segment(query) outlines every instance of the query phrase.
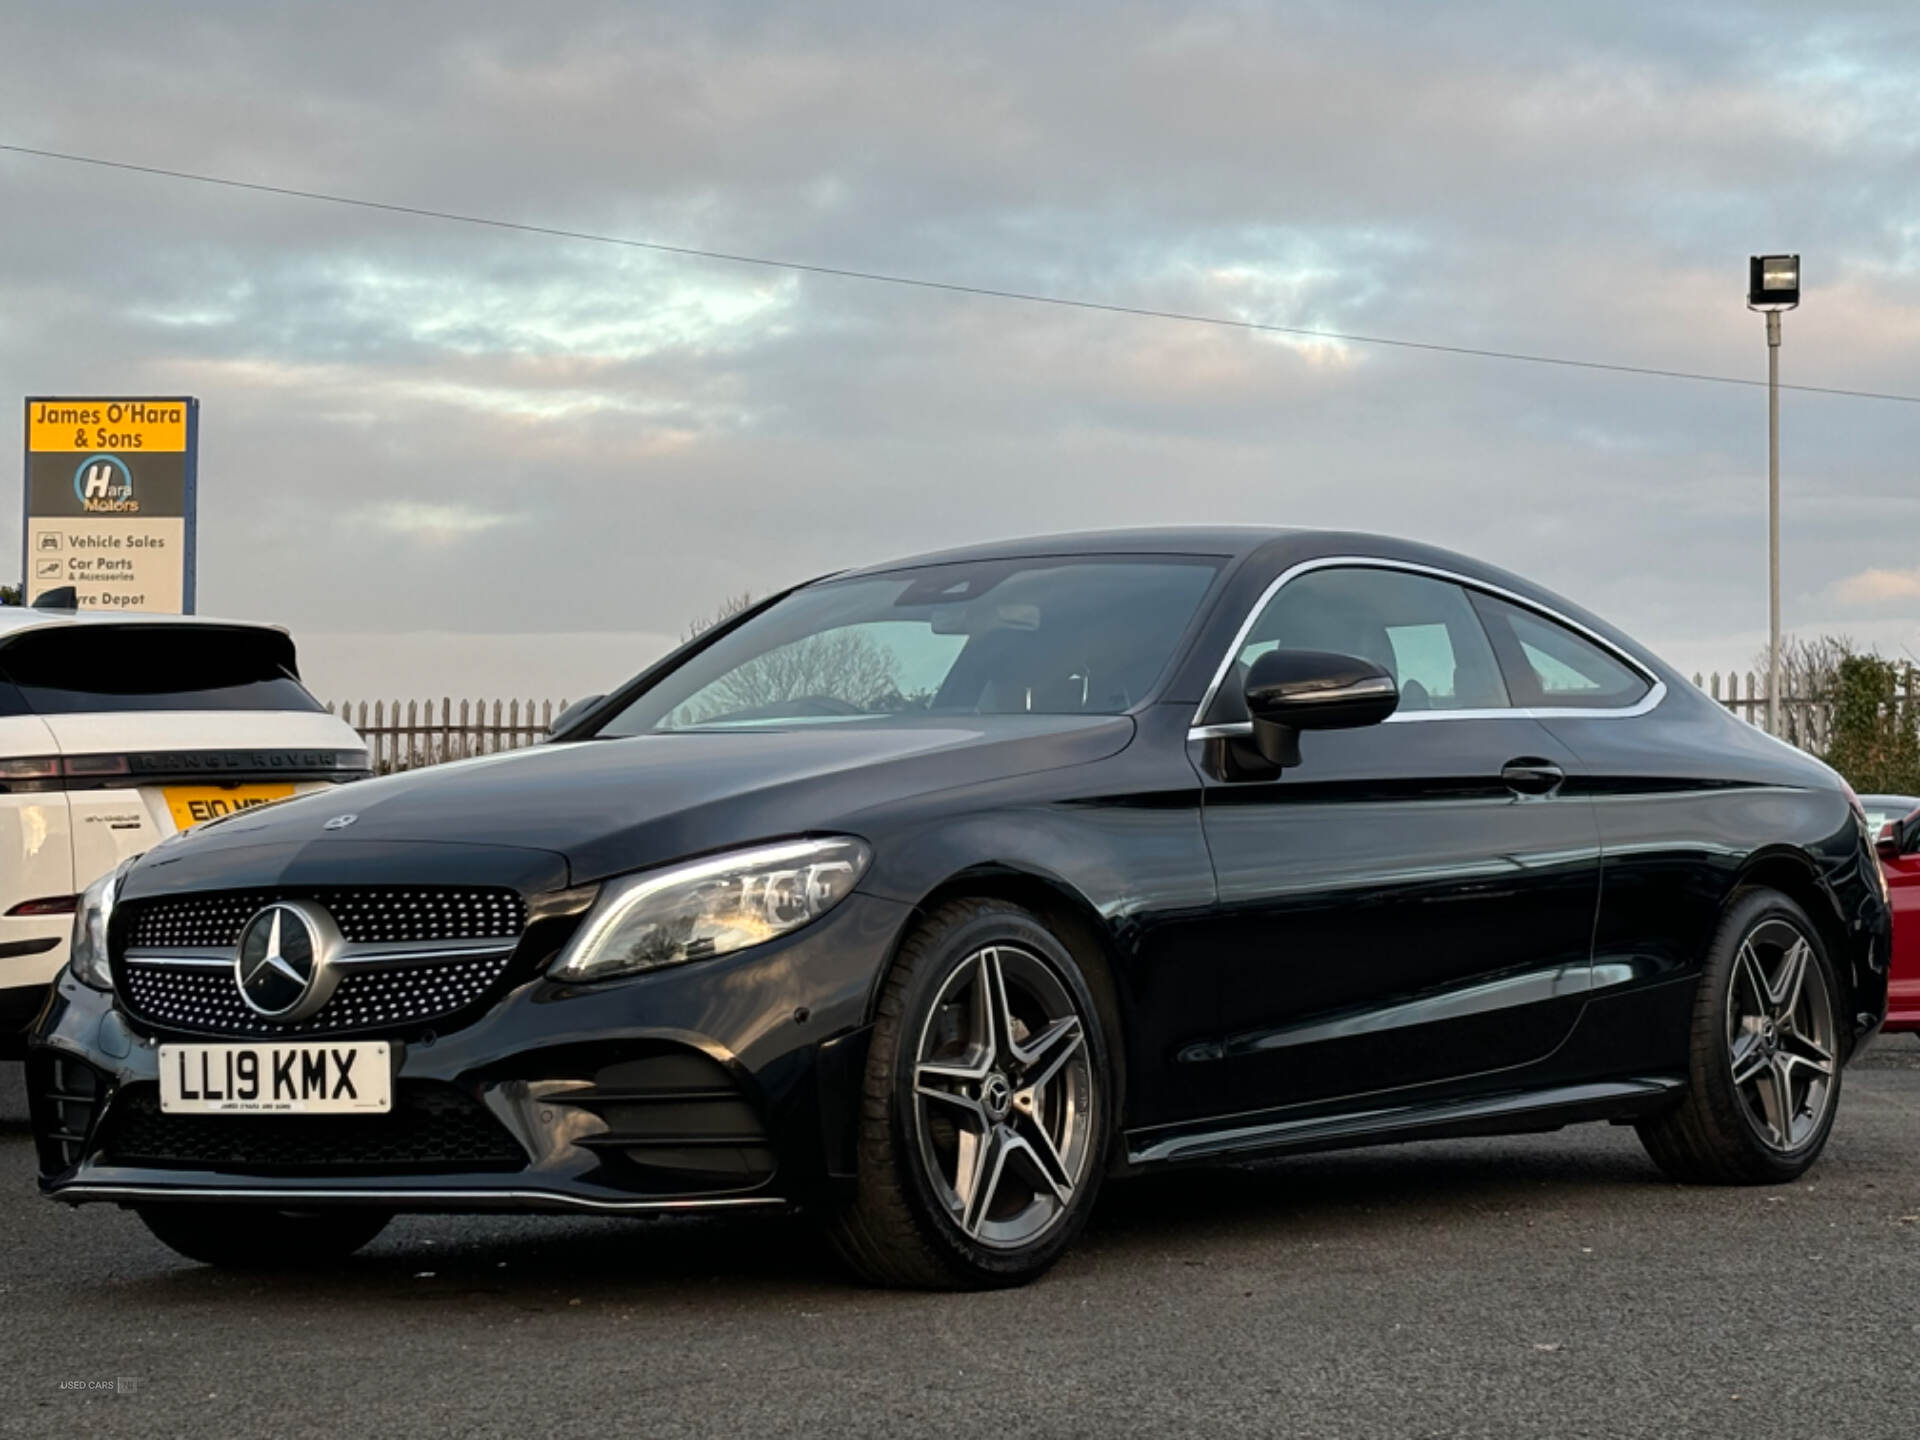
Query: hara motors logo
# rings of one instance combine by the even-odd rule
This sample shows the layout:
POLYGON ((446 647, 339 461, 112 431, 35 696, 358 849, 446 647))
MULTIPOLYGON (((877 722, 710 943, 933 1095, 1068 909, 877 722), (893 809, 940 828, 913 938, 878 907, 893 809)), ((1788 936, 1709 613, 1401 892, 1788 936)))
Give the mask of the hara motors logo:
POLYGON ((114 455, 96 454, 82 461, 75 474, 74 487, 76 495, 86 513, 138 513, 140 502, 134 498, 131 474, 125 463, 114 455))

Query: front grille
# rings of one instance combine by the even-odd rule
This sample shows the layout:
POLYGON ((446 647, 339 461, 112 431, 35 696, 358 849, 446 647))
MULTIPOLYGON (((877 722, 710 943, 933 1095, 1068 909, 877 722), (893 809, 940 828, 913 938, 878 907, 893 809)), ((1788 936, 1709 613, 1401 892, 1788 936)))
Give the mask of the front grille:
POLYGON ((344 939, 351 943, 407 943, 518 937, 526 923, 526 911, 520 896, 510 889, 459 887, 352 887, 298 892, 256 891, 168 897, 127 903, 126 945, 130 948, 222 948, 236 945, 247 919, 276 899, 305 898, 319 902, 333 917, 344 939))
POLYGON ((109 1111, 99 1152, 105 1164, 261 1174, 422 1173, 453 1171, 514 1171, 524 1168, 528 1157, 508 1131, 477 1101, 452 1086, 435 1082, 401 1081, 395 1093, 395 1108, 385 1115, 275 1116, 169 1115, 161 1112, 155 1087, 144 1085, 127 1088, 109 1111))
POLYGON ((383 970, 356 968, 344 974, 328 1003, 315 1015, 290 1025, 265 1021, 242 1002, 233 972, 229 967, 128 964, 123 967, 122 994, 131 1011, 152 1024, 184 1031, 271 1036, 297 1036, 416 1025, 453 1014, 484 998, 509 967, 511 951, 383 970))
POLYGON ((269 1037, 331 1034, 415 1026, 451 1016, 484 1000, 505 976, 526 923, 526 906, 517 892, 502 888, 452 887, 321 887, 170 896, 128 902, 120 941, 119 988, 129 1011, 151 1025, 179 1031, 269 1037), (277 899, 307 900, 326 908, 347 945, 364 951, 338 960, 340 980, 323 1009, 298 1023, 278 1023, 263 1019, 241 1000, 233 968, 220 958, 233 953, 248 919, 277 899))

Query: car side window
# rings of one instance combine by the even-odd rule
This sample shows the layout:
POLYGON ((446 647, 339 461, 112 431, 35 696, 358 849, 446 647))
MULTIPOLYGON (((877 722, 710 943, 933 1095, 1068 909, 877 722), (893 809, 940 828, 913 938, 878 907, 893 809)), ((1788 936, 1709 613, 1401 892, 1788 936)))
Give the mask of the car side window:
POLYGON ((1473 598, 1501 661, 1507 684, 1516 704, 1528 708, 1625 708, 1638 702, 1652 689, 1649 678, 1599 645, 1571 629, 1523 607, 1477 592, 1473 598))
POLYGON ((1253 624, 1211 709, 1210 724, 1246 719, 1243 692, 1247 668, 1260 655, 1277 648, 1329 651, 1367 659, 1385 668, 1401 689, 1400 712, 1496 709, 1509 706, 1507 690, 1489 641, 1464 590, 1453 583, 1405 571, 1357 565, 1312 570, 1287 583, 1270 599, 1253 624))

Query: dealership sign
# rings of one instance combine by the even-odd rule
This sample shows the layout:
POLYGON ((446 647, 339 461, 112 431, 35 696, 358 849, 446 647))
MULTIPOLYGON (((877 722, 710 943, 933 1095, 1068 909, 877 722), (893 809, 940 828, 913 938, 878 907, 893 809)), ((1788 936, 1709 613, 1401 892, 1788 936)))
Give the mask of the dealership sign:
POLYGON ((24 596, 29 603, 72 586, 80 609, 191 614, 194 608, 195 519, 198 400, 188 397, 164 398, 29 398, 26 403, 24 596))

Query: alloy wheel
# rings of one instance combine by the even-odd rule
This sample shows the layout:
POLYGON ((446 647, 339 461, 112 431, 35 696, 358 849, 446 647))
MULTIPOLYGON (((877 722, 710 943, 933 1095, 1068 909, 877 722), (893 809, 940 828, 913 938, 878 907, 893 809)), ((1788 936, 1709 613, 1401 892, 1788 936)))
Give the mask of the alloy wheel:
POLYGON ((1835 1020, 1824 969, 1814 955, 1810 940, 1789 920, 1768 917, 1750 931, 1736 954, 1727 1002, 1727 1042, 1735 1091, 1764 1143, 1778 1152, 1794 1151, 1820 1130, 1832 1101, 1836 1063, 1835 1020))
POLYGON ((919 1155, 932 1189, 967 1238, 990 1248, 1015 1249, 1039 1239, 1066 1215, 1089 1167, 1096 1125, 1094 1079, 1085 1023, 1064 983, 1038 955, 1018 945, 998 944, 979 949, 954 969, 931 1007, 916 1048, 912 1082, 919 1155))

